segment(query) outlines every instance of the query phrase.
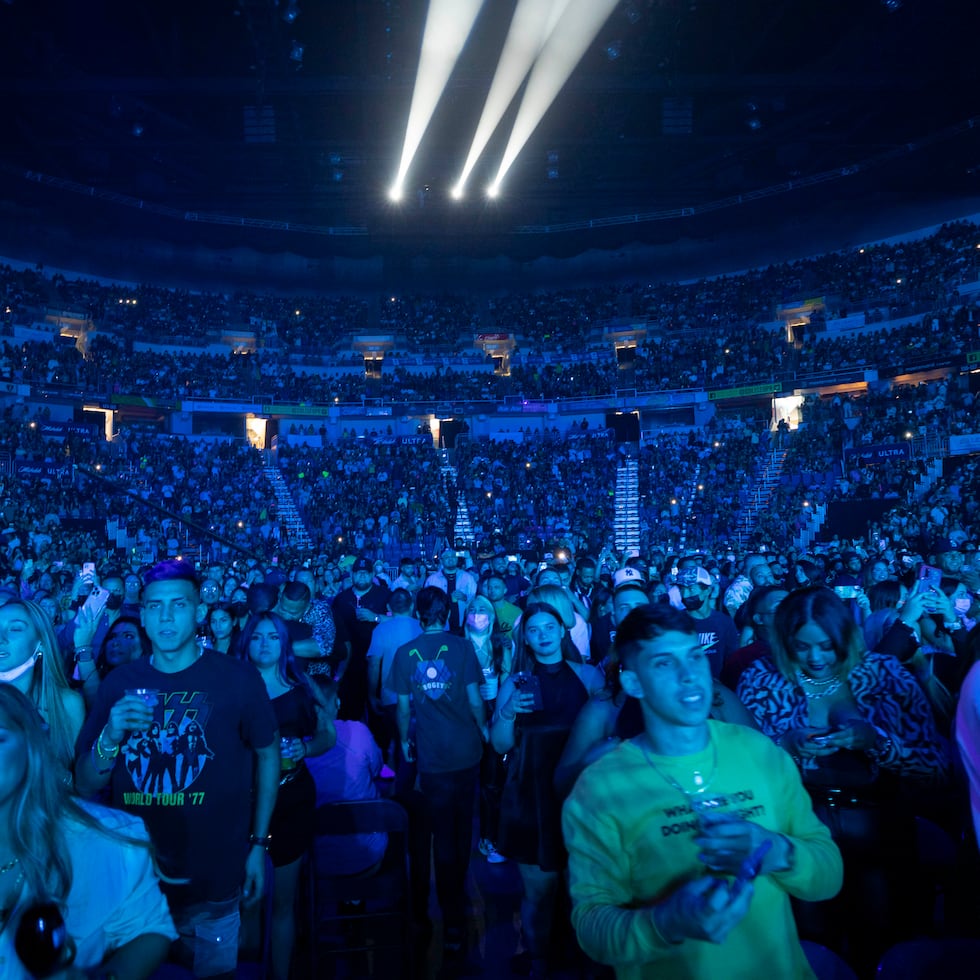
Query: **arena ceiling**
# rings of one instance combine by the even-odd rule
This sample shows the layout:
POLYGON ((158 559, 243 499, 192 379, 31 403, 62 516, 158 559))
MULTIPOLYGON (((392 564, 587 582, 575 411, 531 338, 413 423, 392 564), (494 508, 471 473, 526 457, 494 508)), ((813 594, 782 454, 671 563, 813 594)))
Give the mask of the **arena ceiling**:
MULTIPOLYGON (((418 60, 426 2, 412 0, 0 0, 0 87, 4 108, 0 160, 0 222, 4 240, 54 225, 88 235, 165 239, 185 245, 245 246, 314 255, 389 256, 403 252, 530 256, 657 241, 683 234, 686 223, 785 220, 798 209, 885 204, 892 200, 980 195, 980 108, 973 4, 950 0, 623 0, 615 10, 520 157, 499 200, 449 201, 449 188, 466 153, 502 44, 515 0, 487 0, 410 175, 406 201, 396 209, 384 197, 399 156, 418 60)), ((498 132, 476 177, 485 180, 504 143, 498 132)))

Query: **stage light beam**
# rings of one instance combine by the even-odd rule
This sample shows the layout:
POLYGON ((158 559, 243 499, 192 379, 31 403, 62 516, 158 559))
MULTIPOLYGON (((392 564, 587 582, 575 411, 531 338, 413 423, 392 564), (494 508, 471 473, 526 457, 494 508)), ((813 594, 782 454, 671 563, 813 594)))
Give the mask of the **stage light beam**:
POLYGON ((409 114, 401 157, 393 188, 401 191, 413 160, 440 98, 483 4, 483 0, 430 0, 423 36, 418 69, 409 114))
POLYGON ((568 6, 571 0, 518 0, 505 42, 467 158, 458 181, 458 186, 463 186, 537 57, 568 6))
POLYGON ((498 171, 493 183, 499 186, 519 154, 610 15, 618 5, 619 0, 570 0, 565 11, 547 40, 533 67, 498 171))

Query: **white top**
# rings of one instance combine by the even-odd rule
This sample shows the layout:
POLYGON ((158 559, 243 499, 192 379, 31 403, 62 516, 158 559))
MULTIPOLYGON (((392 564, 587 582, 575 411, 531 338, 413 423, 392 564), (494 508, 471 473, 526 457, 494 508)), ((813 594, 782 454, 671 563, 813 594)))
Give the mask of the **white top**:
MULTIPOLYGON (((154 934, 176 939, 177 935, 147 849, 114 838, 82 824, 71 823, 68 830, 67 843, 73 871, 65 918, 67 928, 76 945, 75 968, 86 969, 97 967, 112 952, 141 935, 154 934)), ((29 897, 23 897, 0 936, 0 976, 5 980, 32 980, 15 954, 13 940, 21 911, 31 903, 29 897)), ((84 807, 103 825, 134 839, 147 840, 147 834, 142 820, 134 816, 86 802, 84 807)))

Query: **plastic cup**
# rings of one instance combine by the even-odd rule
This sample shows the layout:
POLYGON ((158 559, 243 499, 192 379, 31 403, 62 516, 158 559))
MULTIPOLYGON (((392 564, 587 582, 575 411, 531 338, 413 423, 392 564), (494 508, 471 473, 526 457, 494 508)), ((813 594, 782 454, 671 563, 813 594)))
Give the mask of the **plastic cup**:
POLYGON ((136 688, 125 690, 125 695, 139 698, 151 709, 155 707, 158 702, 160 693, 158 689, 142 688, 136 688))

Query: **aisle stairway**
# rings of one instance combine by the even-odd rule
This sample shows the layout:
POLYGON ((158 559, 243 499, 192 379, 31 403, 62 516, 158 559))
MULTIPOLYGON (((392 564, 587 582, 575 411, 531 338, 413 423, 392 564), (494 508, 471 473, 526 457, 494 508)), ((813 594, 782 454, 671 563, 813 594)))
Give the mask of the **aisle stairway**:
POLYGON ((290 491, 277 466, 265 463, 263 471, 273 490, 277 503, 278 518, 287 543, 294 548, 312 550, 313 542, 290 491))
POLYGON ((635 459, 629 459, 617 468, 615 500, 615 534, 616 548, 620 553, 638 551, 640 546, 639 505, 639 483, 638 464, 635 459))
POLYGON ((787 453, 782 449, 775 449, 769 455, 762 473, 756 486, 750 493, 748 502, 741 510, 734 530, 735 538, 740 548, 749 540, 757 524, 759 515, 768 507, 773 493, 780 482, 787 453))
POLYGON ((452 464, 449 449, 439 449, 438 454, 440 466, 441 482, 444 493, 444 503, 447 507, 451 507, 451 502, 456 496, 456 505, 453 523, 454 542, 463 542, 468 546, 472 545, 474 534, 466 497, 466 492, 459 483, 457 468, 452 464))

